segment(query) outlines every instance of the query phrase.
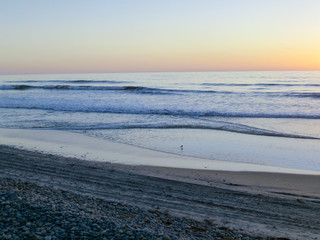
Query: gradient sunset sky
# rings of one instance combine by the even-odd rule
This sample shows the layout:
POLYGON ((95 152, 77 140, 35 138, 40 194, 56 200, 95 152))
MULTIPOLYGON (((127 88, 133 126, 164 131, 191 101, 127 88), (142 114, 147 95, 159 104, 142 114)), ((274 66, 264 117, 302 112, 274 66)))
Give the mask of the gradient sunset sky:
POLYGON ((135 72, 144 71, 217 71, 240 70, 320 70, 320 0, 174 0, 53 0, 30 0, 26 1, 4 0, 0 3, 0 74, 51 73, 135 72))

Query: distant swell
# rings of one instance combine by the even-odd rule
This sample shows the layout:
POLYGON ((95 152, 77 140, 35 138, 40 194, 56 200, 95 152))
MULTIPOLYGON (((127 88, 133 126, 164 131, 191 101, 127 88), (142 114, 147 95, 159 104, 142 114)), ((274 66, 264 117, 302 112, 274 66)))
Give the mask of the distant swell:
POLYGON ((73 85, 43 85, 39 86, 35 85, 0 85, 0 90, 28 90, 32 89, 55 90, 59 90, 88 91, 117 91, 130 92, 139 94, 172 94, 195 93, 204 93, 211 94, 209 93, 222 94, 263 94, 270 97, 283 97, 306 98, 320 98, 320 92, 261 92, 263 91, 255 92, 253 91, 249 93, 238 91, 227 91, 205 90, 200 90, 178 89, 169 89, 153 88, 138 86, 105 86, 73 85))
MULTIPOLYGON (((206 92, 207 93, 213 93, 218 91, 212 91, 190 90, 183 90, 167 89, 153 88, 137 86, 99 86, 77 85, 45 85, 41 86, 31 85, 0 85, 0 90, 24 90, 33 89, 56 90, 74 90, 74 91, 78 90, 101 91, 123 91, 140 93, 161 94, 170 94, 187 92, 196 93, 206 92)), ((224 91, 220 93, 229 93, 224 91)))
POLYGON ((66 83, 73 83, 86 84, 105 83, 112 84, 127 83, 126 81, 122 81, 104 80, 21 80, 19 81, 6 81, 4 82, 11 83, 59 83, 57 84, 66 83))
MULTIPOLYGON (((320 83, 216 83, 204 82, 206 83, 202 83, 199 85, 206 86, 217 86, 238 87, 297 87, 301 86, 306 87, 320 87, 320 83)), ((20 80, 12 81, 8 80, 3 82, 10 83, 16 83, 28 84, 37 83, 41 84, 45 83, 60 84, 110 84, 119 84, 130 83, 127 81, 105 80, 84 80, 81 79, 77 80, 20 80)))
POLYGON ((245 87, 249 86, 266 87, 270 87, 274 86, 279 87, 296 87, 300 86, 309 87, 320 87, 320 84, 303 84, 285 83, 286 84, 280 83, 257 83, 253 84, 241 83, 203 83, 200 85, 209 86, 228 86, 230 87, 235 86, 240 87, 244 86, 245 87))
POLYGON ((160 89, 156 89, 143 87, 135 86, 99 86, 79 85, 43 85, 39 86, 35 85, 0 85, 0 90, 19 90, 36 89, 57 90, 103 90, 107 91, 124 90, 131 91, 152 90, 162 90, 160 89))
POLYGON ((314 93, 288 93, 287 96, 290 97, 306 98, 316 98, 316 99, 320 98, 320 92, 316 92, 314 93))

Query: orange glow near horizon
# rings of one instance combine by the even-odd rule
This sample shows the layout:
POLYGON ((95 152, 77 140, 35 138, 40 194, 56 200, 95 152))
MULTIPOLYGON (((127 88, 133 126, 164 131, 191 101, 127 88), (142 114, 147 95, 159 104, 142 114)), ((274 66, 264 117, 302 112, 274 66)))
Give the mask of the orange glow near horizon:
POLYGON ((320 50, 318 46, 312 47, 310 45, 308 49, 291 49, 267 48, 262 46, 252 47, 249 49, 215 49, 214 46, 210 48, 206 46, 206 49, 197 48, 191 49, 165 49, 161 51, 152 50, 129 52, 114 51, 112 54, 109 50, 98 54, 95 52, 77 52, 77 48, 71 53, 64 55, 62 53, 52 54, 40 54, 33 56, 29 53, 24 57, 17 52, 8 63, 1 63, 3 72, 14 73, 61 73, 112 72, 127 72, 182 71, 216 71, 251 70, 255 71, 262 70, 320 70, 320 50))

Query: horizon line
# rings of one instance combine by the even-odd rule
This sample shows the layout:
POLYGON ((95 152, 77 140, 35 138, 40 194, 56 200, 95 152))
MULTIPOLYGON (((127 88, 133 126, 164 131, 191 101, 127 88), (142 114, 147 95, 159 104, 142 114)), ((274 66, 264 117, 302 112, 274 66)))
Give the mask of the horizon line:
POLYGON ((303 70, 301 69, 297 70, 287 69, 279 69, 271 70, 273 69, 253 70, 239 69, 235 69, 233 70, 178 70, 172 71, 174 70, 158 71, 110 71, 104 72, 100 71, 94 72, 46 72, 21 73, 0 73, 1 76, 8 75, 44 75, 48 74, 52 75, 67 74, 117 74, 124 73, 122 74, 137 73, 175 73, 173 72, 182 73, 191 73, 212 72, 315 72, 320 71, 320 69, 303 70))

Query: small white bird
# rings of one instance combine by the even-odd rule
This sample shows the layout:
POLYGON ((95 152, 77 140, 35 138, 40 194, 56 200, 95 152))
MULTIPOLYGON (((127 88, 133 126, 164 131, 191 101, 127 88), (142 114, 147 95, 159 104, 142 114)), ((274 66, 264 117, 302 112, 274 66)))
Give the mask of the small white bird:
POLYGON ((183 150, 183 145, 180 146, 181 150, 183 150))

